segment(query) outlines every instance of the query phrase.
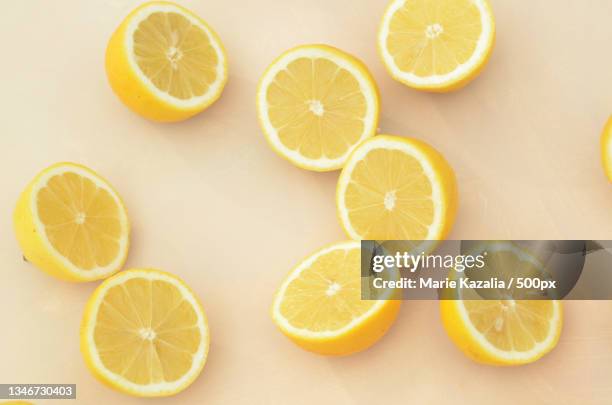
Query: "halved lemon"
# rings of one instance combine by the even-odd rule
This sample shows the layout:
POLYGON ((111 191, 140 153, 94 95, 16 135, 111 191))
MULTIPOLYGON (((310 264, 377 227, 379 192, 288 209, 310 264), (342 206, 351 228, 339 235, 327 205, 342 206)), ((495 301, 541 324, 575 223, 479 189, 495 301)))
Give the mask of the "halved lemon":
POLYGON ((120 197, 109 183, 92 170, 74 163, 58 163, 47 168, 38 174, 28 185, 19 198, 14 214, 14 229, 25 259, 44 271, 56 277, 71 281, 88 281, 105 278, 121 269, 126 259, 128 251, 130 228, 126 209, 120 197))
POLYGON ((611 115, 605 127, 601 137, 601 148, 602 160, 604 171, 610 182, 612 182, 612 117, 611 115))
POLYGON ((440 153, 430 146, 418 140, 396 136, 380 135, 363 142, 351 155, 339 178, 336 199, 338 216, 342 225, 349 237, 353 239, 384 240, 437 240, 444 239, 451 229, 456 213, 458 202, 456 179, 453 170, 440 153))
POLYGON ((106 52, 106 72, 112 89, 127 106, 142 116, 155 121, 170 122, 184 120, 202 111, 219 98, 228 78, 227 69, 227 58, 222 44, 218 36, 206 22, 190 11, 174 3, 161 1, 143 3, 128 15, 111 37, 106 52))
POLYGON ((87 365, 94 375, 104 383, 122 392, 137 396, 152 397, 173 395, 187 388, 200 373, 205 364, 209 347, 210 337, 206 316, 197 298, 185 283, 176 276, 158 270, 146 269, 135 269, 122 272, 104 281, 87 301, 80 334, 81 350, 87 365))
POLYGON ((392 0, 384 15, 378 36, 378 48, 385 65, 393 78, 411 87, 418 89, 443 92, 460 88, 476 77, 484 67, 491 54, 495 37, 495 26, 493 14, 487 0, 392 0))
POLYGON ((550 352, 557 344, 562 328, 562 305, 560 301, 552 300, 442 300, 441 305, 441 317, 446 331, 453 342, 469 357, 481 363, 497 365, 519 365, 533 362, 550 352))
POLYGON ((352 241, 333 244, 318 251, 311 255, 294 268, 282 284, 275 297, 272 308, 272 319, 281 331, 300 347, 313 352, 326 355, 346 355, 366 349, 379 340, 388 330, 394 322, 398 313, 401 301, 391 299, 361 300, 361 251, 359 242, 352 241))
POLYGON ((342 167, 353 148, 363 140, 374 135, 377 127, 379 115, 379 93, 373 78, 365 65, 354 57, 338 49, 324 45, 304 45, 292 49, 284 53, 270 65, 260 80, 257 97, 258 116, 266 138, 273 149, 281 156, 301 168, 318 171, 332 171, 342 167))

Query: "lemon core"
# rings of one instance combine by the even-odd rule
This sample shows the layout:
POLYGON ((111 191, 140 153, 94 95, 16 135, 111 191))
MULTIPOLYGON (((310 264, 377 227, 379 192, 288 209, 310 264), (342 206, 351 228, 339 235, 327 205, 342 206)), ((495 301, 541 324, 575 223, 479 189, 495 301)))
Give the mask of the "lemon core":
POLYGON ((441 35, 444 31, 443 26, 438 23, 428 25, 425 32, 427 37, 431 39, 434 39, 441 35))
POLYGON ((397 196, 396 195, 396 190, 394 190, 386 192, 384 199, 384 205, 386 210, 391 211, 395 208, 397 196))

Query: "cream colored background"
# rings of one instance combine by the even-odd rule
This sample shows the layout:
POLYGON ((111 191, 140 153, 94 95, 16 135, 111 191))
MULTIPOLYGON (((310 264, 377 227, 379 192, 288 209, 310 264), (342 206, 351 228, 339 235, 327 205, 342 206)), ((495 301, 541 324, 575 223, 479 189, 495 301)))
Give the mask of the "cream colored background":
POLYGON ((155 404, 305 404, 440 403, 611 404, 612 398, 612 302, 568 302, 564 333, 555 352, 533 365, 505 370, 473 364, 452 346, 441 327, 436 302, 405 302, 399 320, 387 336, 371 350, 348 358, 328 359, 298 350, 271 323, 268 312, 273 292, 287 271, 301 258, 322 245, 344 238, 335 217, 334 191, 337 173, 317 174, 297 169, 276 156, 267 146, 256 122, 255 100, 256 82, 268 63, 285 49, 301 43, 326 42, 361 57, 371 69, 381 89, 383 108, 380 132, 417 136, 441 150, 457 171, 462 201, 452 238, 575 238, 612 239, 612 188, 603 177, 599 161, 599 133, 612 108, 611 2, 607 0, 539 1, 492 0, 499 36, 491 62, 480 78, 459 92, 445 95, 418 93, 390 80, 377 56, 374 37, 386 0, 204 0, 180 1, 206 19, 222 37, 229 55, 230 80, 220 101, 202 115, 181 124, 162 125, 149 122, 128 111, 112 94, 103 71, 104 46, 112 31, 137 1, 119 0, 3 1, 0 17, 1 58, 0 199, 0 383, 77 383, 79 404, 145 404, 146 400, 129 398, 100 385, 86 370, 78 349, 78 329, 83 305, 97 283, 74 285, 52 279, 23 262, 12 232, 11 213, 20 190, 40 169, 56 161, 71 160, 86 164, 106 176, 123 195, 133 222, 133 244, 127 266, 154 266, 179 274, 194 288, 206 307, 212 331, 212 350, 203 374, 187 391, 173 398, 156 400, 155 404))

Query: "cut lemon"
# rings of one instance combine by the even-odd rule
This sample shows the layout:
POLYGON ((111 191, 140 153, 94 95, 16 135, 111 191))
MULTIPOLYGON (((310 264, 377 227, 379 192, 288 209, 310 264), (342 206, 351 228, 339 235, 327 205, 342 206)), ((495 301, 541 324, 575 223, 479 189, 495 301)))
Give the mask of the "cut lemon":
POLYGON ((46 168, 32 180, 20 196, 14 214, 14 228, 25 259, 44 271, 56 277, 71 281, 89 281, 104 278, 120 270, 126 259, 128 251, 130 229, 126 210, 119 196, 110 184, 90 169, 74 163, 59 163, 46 168))
POLYGON ((205 314, 195 295, 184 282, 175 276, 158 270, 133 269, 122 272, 104 281, 95 291, 87 303, 81 329, 81 350, 87 365, 96 377, 106 384, 122 392, 138 396, 152 397, 173 395, 187 388, 200 373, 206 361, 209 345, 209 330, 205 314))
POLYGON ((272 308, 272 318, 281 331, 295 343, 306 350, 326 355, 346 355, 366 349, 379 340, 388 330, 394 322, 400 307, 400 300, 361 300, 361 254, 360 243, 355 241, 334 244, 316 252, 300 263, 288 276, 281 286, 275 297, 272 308))
POLYGON ((221 41, 209 25, 195 14, 180 6, 169 2, 156 1, 143 4, 129 14, 114 33, 109 42, 106 53, 106 71, 111 87, 121 100, 132 110, 145 117, 155 121, 170 122, 184 120, 202 111, 219 98, 227 80, 227 58, 221 41))
POLYGON ((612 182, 612 117, 611 115, 604 130, 601 137, 601 144, 602 160, 604 171, 610 182, 612 182))
POLYGON ((458 201, 456 181, 453 170, 439 152, 426 144, 414 139, 384 135, 380 135, 366 141, 359 146, 351 155, 339 178, 336 199, 339 219, 348 236, 354 239, 385 240, 435 240, 444 239, 450 231, 455 217, 458 201))
POLYGON ((453 90, 461 87, 476 77, 486 64, 491 54, 495 36, 495 24, 491 8, 486 0, 392 0, 384 15, 378 36, 379 51, 387 69, 395 79, 413 88, 440 92, 453 90))
POLYGON ((540 358, 552 350, 557 344, 562 328, 562 305, 560 301, 548 300, 442 300, 441 304, 441 313, 443 324, 450 338, 467 356, 481 363, 497 365, 517 365, 530 363, 540 358))
POLYGON ((257 97, 258 116, 266 138, 273 149, 281 156, 301 168, 318 171, 332 171, 342 167, 353 148, 363 140, 375 134, 379 115, 379 98, 377 86, 367 68, 362 62, 347 53, 326 45, 303 45, 287 51, 272 63, 260 80, 257 97))

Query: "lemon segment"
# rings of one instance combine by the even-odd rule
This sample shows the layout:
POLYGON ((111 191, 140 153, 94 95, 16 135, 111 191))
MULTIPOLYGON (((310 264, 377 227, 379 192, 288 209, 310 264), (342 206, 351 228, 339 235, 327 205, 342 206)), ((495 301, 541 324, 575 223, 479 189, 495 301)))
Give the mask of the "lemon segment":
POLYGON ((519 365, 534 362, 552 350, 557 344, 562 328, 562 305, 560 301, 548 300, 441 300, 441 313, 443 324, 451 340, 469 357, 478 362, 495 365, 519 365))
POLYGON ((273 149, 281 156, 301 168, 318 171, 329 171, 341 168, 354 147, 363 140, 374 135, 378 124, 379 108, 379 93, 373 78, 364 64, 354 57, 338 49, 324 45, 304 45, 292 49, 284 53, 269 66, 259 83, 257 98, 258 117, 266 138, 273 149))
POLYGON ((612 182, 612 117, 611 115, 605 127, 601 137, 601 152, 603 168, 606 175, 610 182, 612 182))
POLYGON ((300 347, 313 352, 326 355, 346 355, 363 350, 371 346, 385 334, 394 322, 400 307, 400 300, 361 300, 361 251, 359 242, 342 242, 324 248, 305 259, 288 275, 275 296, 272 308, 272 319, 282 332, 300 347))
POLYGON ((384 15, 378 36, 378 45, 380 54, 387 69, 395 79, 413 88, 432 91, 450 91, 461 87, 476 77, 486 64, 492 51, 495 35, 495 24, 491 8, 486 0, 392 0, 384 15))
POLYGON ((453 171, 442 155, 430 146, 414 139, 385 135, 380 135, 363 142, 351 155, 339 178, 336 198, 338 217, 348 236, 354 239, 387 240, 435 240, 444 239, 450 231, 456 214, 458 201, 456 179, 453 171))
POLYGON ((42 270, 56 277, 71 281, 89 281, 107 277, 120 269, 126 260, 129 244, 129 233, 130 229, 126 210, 120 197, 110 185, 96 173, 86 167, 72 163, 58 163, 44 170, 35 177, 21 194, 14 213, 14 229, 25 258, 42 270))
POLYGON ((159 270, 135 269, 122 272, 108 279, 98 287, 87 303, 81 327, 81 350, 87 365, 96 377, 111 387, 128 394, 151 397, 172 395, 181 391, 191 384, 200 373, 205 363, 209 347, 209 329, 204 311, 192 291, 177 277, 159 270))
POLYGON ((127 106, 139 114, 154 121, 170 122, 184 120, 202 111, 219 98, 227 80, 227 58, 222 44, 218 36, 206 22, 185 8, 170 2, 156 1, 143 4, 130 13, 111 37, 106 52, 106 71, 112 89, 127 106))

